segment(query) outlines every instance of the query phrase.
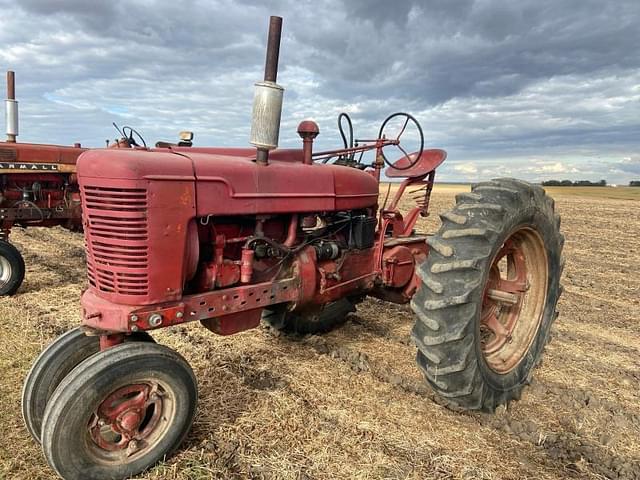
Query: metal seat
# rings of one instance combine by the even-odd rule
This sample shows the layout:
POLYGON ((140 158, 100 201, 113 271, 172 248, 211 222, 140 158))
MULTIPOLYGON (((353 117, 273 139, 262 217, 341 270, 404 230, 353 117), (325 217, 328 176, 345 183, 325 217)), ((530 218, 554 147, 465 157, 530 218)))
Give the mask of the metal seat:
POLYGON ((439 165, 443 163, 447 156, 446 151, 439 149, 431 149, 423 151, 418 161, 411 167, 407 169, 401 169, 414 162, 418 152, 412 153, 408 156, 403 156, 394 162, 392 166, 386 169, 385 176, 389 178, 418 178, 426 176, 427 174, 436 169, 439 165))

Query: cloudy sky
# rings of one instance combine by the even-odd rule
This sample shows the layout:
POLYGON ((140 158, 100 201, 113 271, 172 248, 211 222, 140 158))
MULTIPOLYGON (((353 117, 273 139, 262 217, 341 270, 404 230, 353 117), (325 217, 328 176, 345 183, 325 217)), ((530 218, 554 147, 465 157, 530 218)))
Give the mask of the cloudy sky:
POLYGON ((281 139, 281 146, 300 145, 294 129, 300 120, 313 117, 320 125, 319 147, 339 146, 335 117, 343 110, 352 116, 357 137, 375 136, 382 120, 393 111, 414 113, 424 128, 427 145, 446 149, 450 156, 438 175, 442 181, 476 180, 500 176, 515 176, 532 180, 555 178, 586 179, 623 183, 640 178, 640 5, 639 0, 376 0, 176 1, 0 0, 0 67, 15 70, 21 118, 21 140, 67 144, 79 141, 88 146, 101 146, 116 135, 111 123, 135 126, 151 144, 159 139, 174 140, 181 129, 194 130, 197 145, 248 145, 253 83, 262 77, 268 15, 284 16, 279 81, 286 88, 281 139))

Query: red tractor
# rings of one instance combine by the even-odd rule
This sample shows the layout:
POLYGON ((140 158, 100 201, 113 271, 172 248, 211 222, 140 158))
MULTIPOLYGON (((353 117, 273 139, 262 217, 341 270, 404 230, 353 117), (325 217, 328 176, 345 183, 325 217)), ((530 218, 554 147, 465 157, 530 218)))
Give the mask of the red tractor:
POLYGON ((24 280, 25 266, 23 258, 15 246, 9 242, 9 235, 13 226, 50 226, 61 225, 70 229, 81 229, 80 191, 78 186, 75 166, 78 156, 84 151, 78 143, 73 146, 64 146, 23 143, 17 143, 18 129, 18 103, 15 99, 15 74, 10 70, 7 74, 7 97, 5 101, 7 132, 7 142, 0 142, 0 295, 10 295, 16 292, 24 280))
POLYGON ((492 411, 497 406, 518 398, 539 360, 556 316, 563 240, 553 202, 540 187, 512 179, 499 179, 473 186, 470 193, 458 194, 455 208, 441 215, 442 227, 434 234, 415 233, 416 219, 426 216, 436 168, 446 159, 444 150, 422 148, 421 129, 413 117, 398 113, 386 120, 375 140, 348 141, 340 150, 313 152, 313 141, 319 131, 315 122, 303 121, 297 129, 303 141, 302 149, 276 150, 283 93, 276 80, 281 20, 272 16, 264 82, 257 83, 250 148, 169 148, 87 151, 78 160, 89 285, 82 297, 83 325, 57 338, 36 360, 25 382, 22 411, 30 432, 42 445, 47 461, 65 479, 124 478, 144 470, 178 447, 189 431, 197 404, 197 381, 188 363, 176 352, 153 341, 147 331, 197 321, 216 334, 227 335, 257 327, 262 320, 277 329, 305 334, 323 332, 339 324, 367 295, 398 303, 410 303, 417 317, 412 336, 417 347, 417 361, 428 382, 449 404, 468 409, 492 411), (386 155, 409 127, 418 132, 419 149, 390 162, 386 155), (379 205, 379 184, 381 175, 402 181, 389 205, 379 205), (407 213, 399 211, 400 198, 412 187, 417 201, 407 213), (386 127, 400 118, 400 135, 388 136, 386 127), (367 150, 376 153, 371 164, 361 160, 367 150))

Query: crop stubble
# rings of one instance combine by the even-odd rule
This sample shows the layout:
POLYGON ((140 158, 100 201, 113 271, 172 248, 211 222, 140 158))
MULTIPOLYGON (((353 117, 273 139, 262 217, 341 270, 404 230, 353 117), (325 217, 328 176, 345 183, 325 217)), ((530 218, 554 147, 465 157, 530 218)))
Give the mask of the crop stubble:
MULTIPOLYGON (((140 477, 145 479, 264 478, 322 479, 326 478, 499 479, 534 478, 640 478, 640 330, 637 323, 640 316, 640 223, 638 202, 568 195, 554 191, 566 239, 565 291, 559 306, 560 315, 542 366, 521 400, 491 415, 454 412, 442 407, 424 383, 414 363, 415 349, 408 339, 413 320, 409 308, 368 299, 346 325, 329 335, 303 338, 279 335, 265 328, 221 338, 194 324, 154 333, 154 338, 179 350, 192 363, 200 386, 200 404, 196 422, 185 444, 173 458, 140 477)), ((23 479, 52 478, 37 445, 30 439, 20 417, 20 387, 32 360, 49 341, 79 321, 78 299, 85 282, 82 236, 56 228, 16 231, 12 238, 27 258, 27 278, 18 296, 0 299, 0 478, 23 479)), ((437 213, 450 208, 461 187, 441 186, 435 189, 431 216, 419 226, 431 232, 438 226, 437 213)))

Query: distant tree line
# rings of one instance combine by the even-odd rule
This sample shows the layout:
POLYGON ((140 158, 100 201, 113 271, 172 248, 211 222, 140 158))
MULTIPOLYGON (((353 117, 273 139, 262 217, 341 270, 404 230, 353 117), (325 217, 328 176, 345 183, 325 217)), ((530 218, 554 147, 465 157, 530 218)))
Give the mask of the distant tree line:
MULTIPOLYGON (((606 186, 607 184, 606 180, 602 180, 595 182, 584 180, 573 181, 569 180, 548 180, 542 182, 542 186, 577 186, 581 187, 586 186, 606 186)), ((637 182, 639 185, 640 187, 640 182, 637 182)))
POLYGON ((630 181, 629 186, 634 187, 640 187, 640 180, 636 180, 634 181, 630 181))

